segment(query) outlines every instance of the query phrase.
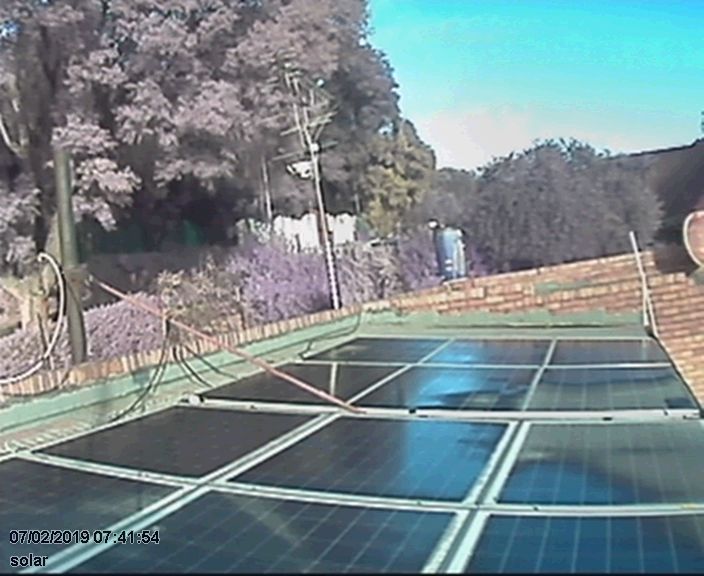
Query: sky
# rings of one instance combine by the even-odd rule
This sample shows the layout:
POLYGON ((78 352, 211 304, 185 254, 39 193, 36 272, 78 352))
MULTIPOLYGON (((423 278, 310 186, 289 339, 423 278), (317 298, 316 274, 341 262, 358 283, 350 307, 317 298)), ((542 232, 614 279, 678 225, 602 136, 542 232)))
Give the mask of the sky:
POLYGON ((704 0, 452 0, 371 0, 372 44, 387 54, 399 87, 402 113, 417 126, 420 136, 435 149, 439 166, 473 169, 510 152, 530 147, 537 138, 576 138, 615 153, 655 149, 689 144, 701 136, 701 112, 704 108, 704 0))

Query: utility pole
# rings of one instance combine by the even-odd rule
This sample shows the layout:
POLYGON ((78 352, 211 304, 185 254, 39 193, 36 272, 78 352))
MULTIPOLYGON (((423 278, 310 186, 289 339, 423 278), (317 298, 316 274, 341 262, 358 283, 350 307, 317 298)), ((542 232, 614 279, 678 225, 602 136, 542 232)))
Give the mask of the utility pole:
POLYGON ((65 276, 67 289, 66 310, 72 360, 74 364, 79 364, 85 361, 87 353, 85 330, 82 308, 81 297, 82 283, 76 230, 72 204, 72 192, 73 186, 71 174, 69 154, 63 149, 57 146, 54 150, 54 164, 56 188, 56 198, 60 247, 60 259, 65 276))
POLYGON ((298 134, 301 145, 310 163, 318 212, 320 239, 324 251, 333 310, 341 307, 338 276, 334 256, 330 232, 328 226, 320 173, 320 147, 318 139, 322 130, 331 120, 334 113, 328 110, 329 106, 329 98, 316 103, 316 94, 322 92, 318 86, 308 86, 307 95, 302 94, 301 80, 297 72, 288 68, 285 73, 285 82, 293 97, 293 115, 295 123, 295 127, 286 131, 282 135, 294 132, 298 134), (318 116, 311 118, 311 113, 317 110, 321 111, 318 116))
POLYGON ((261 164, 262 184, 264 211, 268 227, 271 229, 273 220, 273 211, 271 193, 269 178, 269 174, 266 157, 262 154, 261 159, 261 164))

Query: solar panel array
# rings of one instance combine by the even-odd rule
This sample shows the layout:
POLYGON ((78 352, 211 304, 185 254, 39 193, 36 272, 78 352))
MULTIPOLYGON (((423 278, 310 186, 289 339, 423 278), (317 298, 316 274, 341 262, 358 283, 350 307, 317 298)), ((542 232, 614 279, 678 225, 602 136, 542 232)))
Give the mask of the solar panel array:
POLYGON ((87 530, 88 539, 57 544, 0 542, 1 555, 47 555, 42 571, 63 572, 595 572, 703 572, 704 564, 704 431, 697 403, 659 345, 651 340, 483 340, 363 337, 279 367, 366 410, 361 416, 345 413, 263 372, 208 391, 199 405, 184 404, 87 433, 0 462, 0 484, 16 488, 0 491, 0 524, 11 530, 87 530), (143 530, 159 534, 159 542, 120 542, 121 531, 138 535, 143 530), (110 529, 109 542, 96 542, 93 533, 110 529))

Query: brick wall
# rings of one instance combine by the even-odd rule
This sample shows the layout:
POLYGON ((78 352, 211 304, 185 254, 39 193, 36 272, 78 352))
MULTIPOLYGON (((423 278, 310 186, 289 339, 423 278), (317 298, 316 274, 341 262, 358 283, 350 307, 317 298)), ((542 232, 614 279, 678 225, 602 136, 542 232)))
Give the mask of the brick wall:
POLYGON ((658 271, 656 265, 650 264, 647 269, 648 274, 656 277, 651 283, 651 292, 653 299, 660 340, 691 387, 700 401, 704 404, 704 285, 698 284, 689 272, 677 272, 666 274, 658 271))
MULTIPOLYGON (((76 366, 68 370, 56 370, 43 372, 12 385, 3 387, 2 392, 8 398, 15 396, 30 396, 65 388, 92 383, 106 378, 124 375, 137 370, 158 364, 162 350, 154 350, 96 362, 90 362, 76 366)), ((343 318, 359 312, 360 307, 350 307, 335 311, 330 310, 238 331, 220 334, 216 337, 221 344, 235 347, 285 334, 290 332, 343 318)), ((218 352, 221 348, 212 343, 200 340, 192 340, 187 345, 199 354, 218 352)), ((181 357, 189 358, 193 355, 184 347, 176 346, 169 350, 167 362, 175 362, 174 352, 180 352, 181 357)), ((0 394, 0 402, 4 398, 0 394)))
MULTIPOLYGON (((377 311, 391 308, 402 312, 437 311, 444 313, 485 312, 503 313, 548 310, 557 314, 583 312, 604 311, 616 313, 640 311, 642 299, 640 279, 633 254, 618 256, 454 282, 430 289, 364 305, 364 310, 377 311)), ((643 258, 651 289, 661 341, 700 400, 704 403, 704 286, 696 283, 690 275, 693 267, 683 250, 678 248, 665 248, 654 252, 645 252, 643 258)), ((56 371, 40 374, 5 389, 8 395, 29 395, 91 382, 157 364, 160 353, 158 350, 75 367, 68 372, 56 371)), ((236 346, 272 337, 355 314, 360 308, 353 307, 309 315, 219 336, 220 342, 236 346)), ((218 347, 199 340, 190 344, 200 353, 214 352, 218 347)), ((183 356, 190 357, 189 353, 183 349, 183 356)))
POLYGON ((401 311, 433 311, 456 313, 480 311, 487 312, 519 312, 542 310, 558 313, 586 312, 600 309, 610 312, 623 312, 639 310, 641 305, 640 279, 633 255, 629 254, 613 257, 586 261, 454 282, 418 293, 405 295, 391 300, 392 306, 401 311))
MULTIPOLYGON (((642 311, 641 283, 634 255, 630 253, 610 258, 604 258, 450 283, 418 293, 405 295, 392 300, 391 305, 399 311, 437 311, 443 313, 492 312, 498 313, 546 310, 556 313, 603 311, 617 313, 642 311)), ((643 253, 643 260, 653 300, 660 340, 700 401, 704 403, 704 285, 697 283, 692 276, 694 267, 682 248, 666 247, 643 253)))

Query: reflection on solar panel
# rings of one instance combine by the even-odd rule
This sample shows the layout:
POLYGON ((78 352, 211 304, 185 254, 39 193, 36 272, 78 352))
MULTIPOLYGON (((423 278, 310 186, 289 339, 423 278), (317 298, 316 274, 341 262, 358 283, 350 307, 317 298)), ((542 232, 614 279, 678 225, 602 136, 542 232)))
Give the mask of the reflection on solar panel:
POLYGON ((477 364, 542 364, 550 345, 550 341, 483 340, 461 340, 452 343, 427 360, 428 362, 466 365, 477 364))
POLYGON ((447 369, 424 367, 417 367, 405 372, 362 399, 358 403, 365 406, 419 408, 425 409, 446 408, 473 410, 518 410, 523 405, 525 396, 535 375, 535 370, 473 369, 447 369))
POLYGON ((699 422, 676 422, 672 423, 550 424, 533 424, 516 463, 500 496, 500 501, 508 503, 602 505, 704 502, 704 483, 700 482, 704 474, 704 430, 699 422))
POLYGON ((471 561, 466 569, 466 573, 547 573, 700 573, 704 565, 704 516, 640 517, 603 518, 498 516, 490 518, 481 536, 471 561))
MULTIPOLYGON (((343 399, 348 399, 362 391, 375 382, 392 373, 396 369, 391 367, 365 366, 338 366, 334 379, 330 377, 333 371, 332 365, 304 365, 288 364, 279 368, 283 371, 295 376, 343 399)), ((267 373, 261 373, 208 392, 203 396, 211 398, 273 402, 323 404, 327 402, 267 373)))
POLYGON ((559 341, 555 341, 358 338, 309 360, 287 365, 283 369, 344 399, 362 396, 356 403, 371 413, 359 415, 322 411, 319 399, 262 373, 207 392, 204 406, 176 407, 37 451, 65 457, 62 468, 20 460, 0 461, 0 526, 13 528, 102 529, 121 527, 160 529, 159 545, 94 545, 55 552, 36 544, 8 547, 6 538, 0 544, 2 554, 50 554, 48 570, 90 572, 458 572, 567 572, 618 571, 704 572, 704 426, 696 417, 699 406, 673 368, 645 364, 668 362, 658 344, 650 341, 559 341), (142 471, 171 474, 169 488, 139 481, 142 471), (112 468, 88 474, 84 460, 118 466, 129 480, 115 478, 112 468), (254 406, 247 410, 221 409, 227 399, 280 403, 254 406), (220 399, 217 409, 206 405, 210 398, 220 399), (605 411, 613 411, 613 421, 602 421, 605 411))
POLYGON ((161 541, 160 545, 130 546, 117 546, 81 565, 79 572, 137 572, 260 573, 265 571, 282 573, 323 572, 411 572, 420 571, 451 520, 452 514, 414 512, 327 505, 248 497, 210 492, 159 522, 161 541), (399 550, 399 543, 403 543, 403 551, 399 550))
POLYGON ((446 342, 442 340, 424 339, 367 338, 359 338, 332 349, 317 354, 311 357, 317 360, 344 361, 395 362, 414 363, 420 361, 424 357, 440 347, 446 342))
POLYGON ((293 488, 300 488, 365 495, 421 499, 460 500, 467 494, 489 459, 506 427, 502 424, 476 424, 459 422, 421 421, 416 420, 398 421, 374 419, 343 419, 338 420, 278 455, 238 477, 238 481, 293 488))
POLYGON ((299 415, 242 413, 223 410, 203 410, 177 407, 137 420, 56 445, 43 451, 50 454, 163 473, 191 476, 201 476, 225 465, 304 423, 308 418, 299 415))
POLYGON ((551 362, 555 364, 614 364, 668 362, 669 360, 660 346, 652 340, 640 340, 636 341, 559 341, 551 362))
POLYGON ((7 570, 10 555, 52 555, 66 545, 26 543, 9 544, 9 530, 85 530, 98 530, 106 528, 125 516, 143 509, 172 492, 173 488, 68 469, 15 459, 0 463, 0 524, 2 531, 0 542, 0 557, 3 563, 2 569, 7 570))
POLYGON ((638 409, 697 409, 696 403, 674 368, 598 369, 562 369, 552 368, 545 371, 528 406, 528 410, 615 410, 638 409))

